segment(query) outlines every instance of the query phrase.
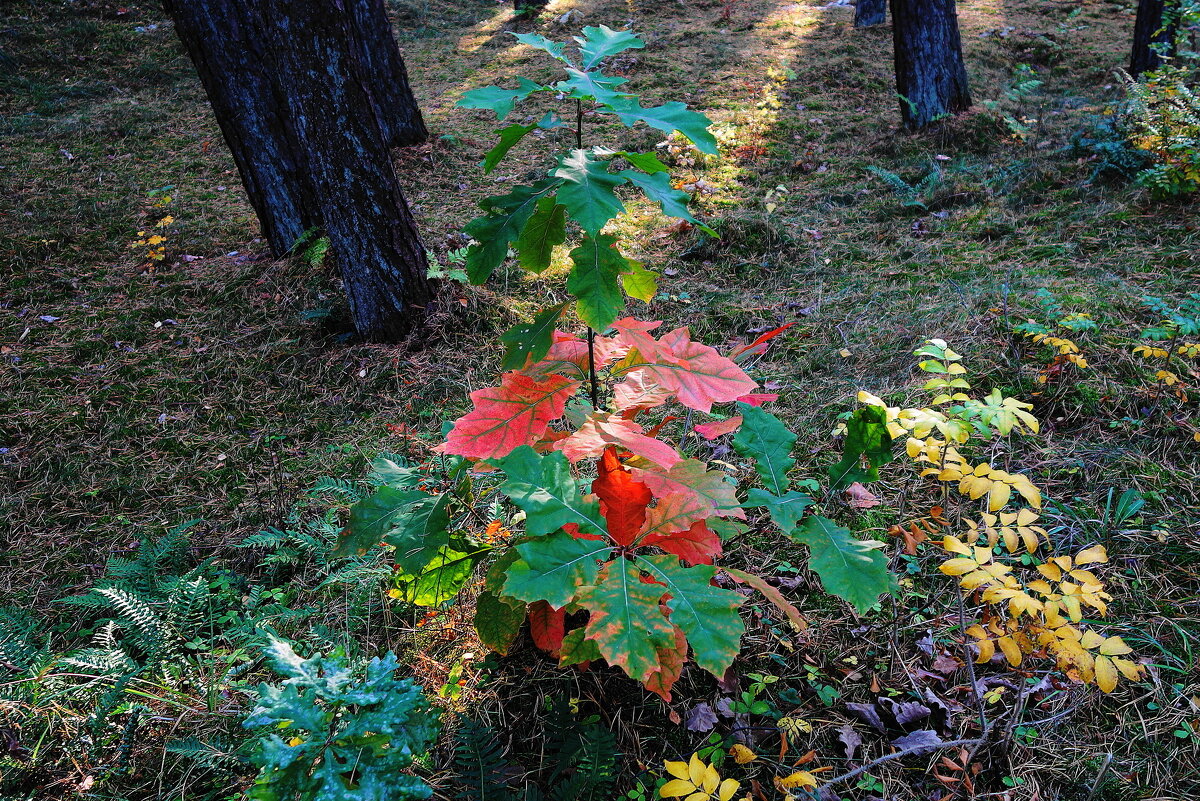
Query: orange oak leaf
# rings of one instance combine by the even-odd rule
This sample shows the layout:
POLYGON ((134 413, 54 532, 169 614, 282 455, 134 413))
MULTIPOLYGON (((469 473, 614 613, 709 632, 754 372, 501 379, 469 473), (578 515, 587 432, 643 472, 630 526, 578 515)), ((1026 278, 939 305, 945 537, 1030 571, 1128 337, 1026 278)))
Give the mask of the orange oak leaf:
POLYGON ((688 562, 695 564, 713 564, 714 559, 722 554, 721 542, 717 535, 709 529, 703 520, 699 520, 686 529, 669 533, 649 533, 639 541, 641 545, 655 546, 688 562))
POLYGON ((536 646, 546 651, 554 658, 558 658, 563 643, 565 616, 564 610, 555 608, 545 601, 536 601, 529 606, 530 634, 536 646))
POLYGON ((581 383, 554 373, 538 378, 515 371, 502 374, 501 386, 481 389, 471 393, 474 410, 456 420, 447 441, 433 450, 439 452, 477 458, 496 458, 506 456, 518 446, 534 444, 546 433, 550 421, 562 416, 567 402, 581 383))
POLYGON ((696 521, 702 521, 712 515, 712 506, 707 502, 692 492, 679 492, 669 494, 659 499, 657 504, 647 510, 645 524, 640 536, 644 538, 663 539, 675 532, 689 530, 696 521))
POLYGON ((721 355, 713 348, 691 340, 687 327, 676 329, 666 334, 658 341, 653 340, 645 328, 628 327, 621 330, 621 336, 628 339, 633 349, 617 367, 624 365, 628 372, 640 372, 655 383, 675 393, 680 403, 697 411, 710 412, 713 403, 733 401, 755 389, 757 385, 730 359, 721 355))
POLYGON ((647 507, 652 498, 650 490, 644 483, 634 480, 631 474, 620 462, 613 447, 609 447, 604 452, 598 467, 598 477, 592 482, 592 491, 599 497, 601 512, 607 522, 609 536, 620 546, 631 545, 645 522, 647 507))
POLYGON ((745 519, 745 514, 736 497, 736 485, 726 480, 726 474, 719 470, 708 470, 704 463, 694 459, 685 459, 666 471, 651 465, 632 469, 634 477, 649 486, 654 495, 660 499, 675 493, 692 494, 708 508, 707 516, 719 516, 745 519))
POLYGON ((645 688, 659 696, 666 702, 671 702, 671 689, 676 681, 680 678, 687 658, 688 644, 684 632, 675 626, 674 633, 674 647, 657 649, 659 666, 657 670, 649 675, 644 682, 645 688))
POLYGON ((733 568, 724 568, 724 572, 739 583, 746 584, 758 590, 773 604, 785 614, 794 628, 798 631, 802 631, 808 628, 807 622, 796 607, 786 599, 778 589, 767 582, 760 576, 733 568))
POLYGON ((744 418, 740 415, 736 415, 724 420, 720 420, 694 426, 695 431, 706 439, 710 440, 714 440, 723 435, 735 431, 741 426, 744 418))
POLYGON ((606 413, 597 413, 590 416, 574 433, 554 445, 573 463, 588 458, 596 458, 609 447, 617 446, 667 469, 682 461, 682 457, 667 443, 644 434, 641 426, 630 420, 606 413))

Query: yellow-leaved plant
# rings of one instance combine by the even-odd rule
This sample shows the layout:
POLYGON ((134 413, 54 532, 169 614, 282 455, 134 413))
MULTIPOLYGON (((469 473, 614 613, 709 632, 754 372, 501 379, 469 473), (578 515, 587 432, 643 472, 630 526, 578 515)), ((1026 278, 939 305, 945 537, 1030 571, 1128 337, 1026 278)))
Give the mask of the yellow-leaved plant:
POLYGON ((859 392, 859 401, 885 409, 892 438, 906 437, 906 452, 922 475, 957 487, 959 494, 985 502, 978 519, 963 519, 965 530, 960 536, 946 535, 939 545, 952 556, 939 567, 943 573, 957 578, 962 589, 984 604, 983 614, 965 632, 975 639, 979 663, 990 662, 998 649, 1011 666, 1019 666, 1027 656, 1044 655, 1054 659, 1059 669, 1078 681, 1095 684, 1106 693, 1116 688, 1120 674, 1133 681, 1141 677, 1144 668, 1126 657, 1132 650, 1121 638, 1082 628, 1085 608, 1098 617, 1104 616, 1111 597, 1090 566, 1109 561, 1104 547, 1096 544, 1073 555, 1042 556, 1043 546, 1050 543, 1046 530, 1039 525, 1042 491, 1025 475, 1001 470, 984 461, 974 465, 958 451, 975 439, 986 440, 1024 430, 1036 434, 1040 427, 1029 405, 994 390, 982 399, 971 398, 962 358, 942 340, 928 340, 914 354, 923 358, 918 367, 933 376, 924 387, 935 394, 926 408, 892 408, 871 393, 859 392))

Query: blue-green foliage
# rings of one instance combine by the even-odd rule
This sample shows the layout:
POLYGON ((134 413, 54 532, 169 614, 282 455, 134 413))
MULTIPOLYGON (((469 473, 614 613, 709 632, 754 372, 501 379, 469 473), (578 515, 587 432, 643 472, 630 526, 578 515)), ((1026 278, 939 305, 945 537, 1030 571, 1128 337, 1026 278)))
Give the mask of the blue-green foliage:
POLYGON ((360 671, 349 667, 343 658, 317 655, 303 660, 286 641, 273 639, 266 650, 274 669, 286 679, 278 685, 259 685, 257 703, 243 724, 246 728, 265 729, 251 759, 261 770, 247 797, 268 801, 303 799, 310 801, 400 801, 429 798, 433 792, 422 780, 405 772, 417 757, 424 754, 437 732, 438 716, 429 706, 418 684, 394 675, 399 665, 394 653, 370 660, 360 671))
POLYGON ((1143 304, 1161 318, 1161 323, 1143 330, 1141 337, 1159 341, 1164 341, 1179 337, 1193 337, 1200 333, 1200 293, 1190 293, 1177 307, 1159 298, 1148 296, 1141 298, 1143 304))

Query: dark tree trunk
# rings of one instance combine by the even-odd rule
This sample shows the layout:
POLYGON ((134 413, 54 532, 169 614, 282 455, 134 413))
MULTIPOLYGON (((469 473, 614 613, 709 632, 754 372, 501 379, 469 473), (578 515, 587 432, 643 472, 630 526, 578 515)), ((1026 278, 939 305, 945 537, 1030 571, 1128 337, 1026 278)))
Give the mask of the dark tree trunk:
POLYGON ((346 0, 352 20, 351 31, 357 36, 356 46, 359 58, 370 78, 367 83, 371 91, 371 106, 375 112, 378 125, 388 145, 392 147, 408 146, 425 141, 428 135, 418 106, 412 93, 403 59, 393 35, 383 0, 346 0))
POLYGON ((943 117, 968 109, 971 103, 954 0, 891 0, 896 79, 904 127, 911 130, 920 129, 943 117))
POLYGON ((537 12, 548 5, 549 0, 513 0, 513 7, 515 11, 532 14, 537 12))
POLYGON ((268 241, 277 257, 287 253, 306 230, 319 226, 329 238, 331 253, 342 274, 357 332, 366 338, 389 339, 406 334, 434 295, 424 249, 390 161, 389 143, 421 141, 426 133, 380 0, 334 0, 319 4, 301 0, 164 0, 179 33, 198 70, 268 241))
POLYGON ((414 321, 414 307, 424 307, 434 299, 433 285, 428 278, 425 251, 391 163, 388 145, 373 113, 363 113, 371 108, 376 74, 362 59, 362 42, 348 16, 305 0, 259 0, 272 42, 277 80, 287 93, 286 101, 298 148, 304 155, 307 174, 334 260, 340 267, 357 333, 371 339, 393 339, 408 332, 414 321))
POLYGON ((1164 0, 1139 0, 1134 30, 1133 43, 1129 73, 1136 78, 1143 72, 1157 70, 1162 64, 1162 58, 1151 45, 1158 43, 1172 43, 1174 39, 1174 25, 1169 25, 1164 28, 1164 0))
POLYGON ((866 27, 885 24, 886 20, 887 0, 857 0, 855 7, 854 27, 866 27))
POLYGON ((164 0, 165 8, 175 22, 176 31, 195 66, 268 243, 276 256, 283 256, 308 228, 318 225, 319 219, 305 196, 303 169, 288 138, 285 106, 266 67, 271 57, 263 35, 263 22, 250 4, 236 0, 164 0))

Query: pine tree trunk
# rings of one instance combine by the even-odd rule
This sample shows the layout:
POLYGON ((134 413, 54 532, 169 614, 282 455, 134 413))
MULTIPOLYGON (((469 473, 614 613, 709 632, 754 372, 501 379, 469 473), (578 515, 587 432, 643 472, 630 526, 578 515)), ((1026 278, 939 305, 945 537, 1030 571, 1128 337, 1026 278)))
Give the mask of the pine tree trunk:
POLYGON ((259 0, 276 55, 272 65, 283 88, 299 151, 304 154, 307 177, 330 244, 330 251, 342 274, 357 332, 368 339, 394 339, 407 333, 434 296, 433 284, 428 278, 425 251, 392 166, 387 142, 371 111, 376 74, 363 60, 361 41, 349 17, 305 0, 259 0))
POLYGON ((393 35, 383 0, 345 0, 352 20, 350 31, 355 34, 359 57, 369 76, 368 85, 371 91, 371 106, 375 111, 377 123, 389 147, 409 146, 425 141, 428 135, 418 106, 412 92, 403 60, 393 35))
POLYGON ((305 231, 318 226, 330 239, 330 252, 341 270, 357 333, 371 339, 392 339, 407 333, 435 294, 428 277, 425 252, 392 166, 388 145, 420 141, 427 135, 385 14, 382 0, 331 0, 319 4, 300 0, 164 0, 178 33, 195 64, 267 240, 276 256, 285 255, 305 231))
POLYGON ((513 7, 515 11, 523 13, 532 14, 537 12, 549 4, 549 0, 513 0, 513 7))
POLYGON ((855 15, 854 24, 855 28, 879 25, 886 23, 887 0, 857 0, 855 7, 855 15))
POLYGON ((1165 0, 1139 0, 1134 30, 1133 43, 1129 73, 1136 78, 1143 72, 1157 70, 1162 64, 1162 58, 1151 45, 1158 43, 1171 43, 1174 39, 1174 25, 1163 28, 1165 0))
POLYGON ((176 31, 195 66, 268 243, 276 257, 284 255, 308 228, 318 225, 320 219, 305 194, 303 171, 288 135, 285 105, 266 67, 271 57, 263 32, 263 23, 252 3, 235 0, 164 0, 164 7, 175 22, 176 31))
POLYGON ((920 129, 943 117, 968 109, 971 103, 954 0, 891 0, 896 79, 904 127, 911 130, 920 129))

